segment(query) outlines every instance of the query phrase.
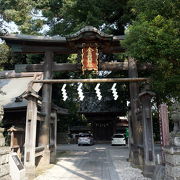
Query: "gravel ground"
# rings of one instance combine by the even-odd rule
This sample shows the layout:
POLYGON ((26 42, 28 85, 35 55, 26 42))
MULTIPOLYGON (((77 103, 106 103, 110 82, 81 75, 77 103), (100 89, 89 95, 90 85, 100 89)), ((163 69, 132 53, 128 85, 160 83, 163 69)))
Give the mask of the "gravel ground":
POLYGON ((128 149, 127 147, 121 148, 116 147, 111 149, 109 149, 110 156, 112 159, 112 161, 116 170, 117 171, 119 176, 119 180, 150 180, 150 178, 147 178, 142 175, 142 171, 140 169, 131 167, 130 163, 127 160, 129 153, 128 149))
POLYGON ((128 154, 128 148, 121 146, 111 146, 107 144, 103 145, 86 146, 68 145, 62 145, 58 146, 59 155, 58 159, 57 164, 47 170, 36 178, 36 180, 151 180, 148 178, 143 177, 141 170, 131 167, 129 162, 127 162, 128 154))

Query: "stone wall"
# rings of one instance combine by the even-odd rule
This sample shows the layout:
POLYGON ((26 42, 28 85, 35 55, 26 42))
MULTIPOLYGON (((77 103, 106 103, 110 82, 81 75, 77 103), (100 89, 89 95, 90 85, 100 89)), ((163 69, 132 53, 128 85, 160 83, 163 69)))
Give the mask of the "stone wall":
POLYGON ((180 180, 180 147, 179 149, 174 147, 172 148, 174 149, 170 148, 164 148, 165 156, 165 180, 180 180))
POLYGON ((0 128, 0 180, 9 180, 11 179, 9 175, 9 159, 10 147, 6 147, 5 144, 5 139, 2 133, 3 133, 4 129, 2 128, 0 128))
POLYGON ((3 180, 10 180, 9 173, 9 166, 8 162, 9 160, 9 156, 10 148, 8 147, 0 147, 0 179, 3 180))

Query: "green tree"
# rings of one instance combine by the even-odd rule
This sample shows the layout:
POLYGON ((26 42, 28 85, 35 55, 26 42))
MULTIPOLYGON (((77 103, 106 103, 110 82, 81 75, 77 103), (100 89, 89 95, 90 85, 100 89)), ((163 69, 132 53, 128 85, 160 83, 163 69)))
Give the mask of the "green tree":
POLYGON ((3 70, 4 68, 5 63, 9 62, 10 51, 8 46, 4 44, 0 44, 0 70, 3 70))
MULTIPOLYGON (((40 13, 36 8, 36 1, 30 0, 1 0, 0 3, 0 14, 1 24, 3 24, 3 20, 4 21, 8 23, 11 22, 15 22, 15 23, 18 27, 21 33, 28 34, 37 34, 41 29, 44 23, 44 19, 40 17, 40 13)), ((0 31, 1 29, 1 33, 5 33, 6 32, 6 28, 1 26, 0 31)))
POLYGON ((160 101, 168 101, 173 98, 180 97, 180 59, 179 61, 180 53, 180 38, 179 34, 180 20, 179 22, 180 14, 180 2, 177 0, 172 1, 170 0, 131 0, 132 11, 136 17, 132 24, 128 28, 126 32, 126 38, 123 43, 127 50, 127 54, 133 57, 142 62, 147 62, 151 63, 154 67, 154 71, 151 73, 153 89, 156 93, 156 97, 158 97, 160 101))
MULTIPOLYGON (((14 70, 15 63, 16 64, 23 64, 27 63, 28 57, 24 54, 13 54, 10 48, 4 43, 3 43, 1 44, 0 45, 0 70, 14 70)), ((33 62, 33 58, 30 58, 30 63, 33 62)), ((36 61, 37 63, 37 59, 36 57, 36 61)))
POLYGON ((43 26, 43 24, 47 24, 50 26, 50 30, 49 34, 53 35, 56 34, 62 35, 63 34, 69 34, 75 32, 79 30, 83 27, 89 25, 94 26, 107 32, 115 34, 123 34, 125 25, 130 21, 131 15, 129 6, 127 4, 128 0, 116 0, 112 1, 106 0, 98 0, 100 1, 92 0, 41 0, 37 1, 33 0, 10 0, 4 0, 0 2, 0 15, 2 19, 8 22, 14 21, 19 27, 19 29, 22 33, 31 34, 37 33, 43 26))
POLYGON ((111 1, 107 0, 98 0, 100 1, 92 0, 68 0, 64 1, 46 1, 46 7, 40 2, 38 8, 41 8, 43 14, 47 19, 47 23, 51 26, 50 34, 68 34, 76 32, 85 26, 90 25, 111 33, 116 34, 124 34, 124 27, 130 19, 129 7, 127 5, 127 1, 125 0, 120 1, 118 0, 111 1))

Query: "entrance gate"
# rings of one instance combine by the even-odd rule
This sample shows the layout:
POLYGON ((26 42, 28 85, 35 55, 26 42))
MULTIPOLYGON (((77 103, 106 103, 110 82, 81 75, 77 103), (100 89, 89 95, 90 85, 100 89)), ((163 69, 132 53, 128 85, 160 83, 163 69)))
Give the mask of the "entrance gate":
MULTIPOLYGON (((42 108, 38 113, 37 103, 39 100, 37 95, 33 93, 30 87, 26 97, 28 99, 28 103, 26 123, 26 132, 24 162, 26 173, 29 179, 33 179, 35 174, 35 167, 37 154, 40 153, 42 157, 38 163, 40 164, 47 165, 55 159, 56 145, 56 133, 54 135, 50 126, 52 118, 54 119, 54 131, 56 132, 56 122, 57 118, 53 116, 51 109, 52 83, 61 83, 84 82, 90 83, 93 82, 129 82, 130 94, 129 128, 130 152, 129 160, 136 166, 142 168, 145 175, 152 173, 155 164, 154 149, 152 130, 151 103, 151 98, 153 95, 146 86, 141 93, 139 89, 140 82, 148 81, 148 78, 138 78, 138 70, 145 70, 151 67, 147 64, 139 64, 132 58, 128 58, 128 62, 108 62, 104 63, 99 60, 97 65, 99 70, 108 71, 129 71, 129 78, 103 79, 61 79, 57 80, 53 79, 53 72, 72 71, 80 71, 82 64, 58 63, 54 62, 54 54, 76 54, 81 55, 85 49, 88 50, 87 56, 91 59, 96 55, 91 52, 96 49, 98 54, 107 54, 120 53, 125 51, 121 45, 121 41, 125 38, 122 36, 114 36, 105 34, 92 27, 85 27, 75 34, 65 37, 46 37, 36 36, 14 35, 8 35, 2 37, 15 53, 23 53, 27 54, 32 53, 44 54, 44 60, 42 64, 22 65, 17 65, 15 69, 19 72, 44 72, 44 80, 34 81, 31 83, 43 83, 42 100, 42 108), (39 114, 43 123, 41 129, 41 140, 36 148, 36 129, 39 114), (51 150, 51 144, 54 144, 53 148, 51 150)), ((88 70, 97 70, 92 59, 91 63, 88 61, 86 65, 93 66, 88 70)), ((86 70, 83 63, 83 71, 86 70)))

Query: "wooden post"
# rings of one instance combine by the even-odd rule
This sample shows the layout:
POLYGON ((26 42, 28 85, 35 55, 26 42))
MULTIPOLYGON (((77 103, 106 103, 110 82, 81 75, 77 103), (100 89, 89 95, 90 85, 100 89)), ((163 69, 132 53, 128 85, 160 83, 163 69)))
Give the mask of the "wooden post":
POLYGON ((37 101, 36 97, 31 96, 33 95, 28 95, 27 99, 28 99, 27 111, 26 122, 25 140, 25 148, 24 159, 24 163, 25 167, 26 175, 28 178, 28 180, 34 179, 35 177, 35 154, 36 136, 37 116, 37 101))
POLYGON ((169 144, 169 137, 170 139, 169 131, 169 127, 168 112, 168 108, 166 104, 161 104, 159 107, 159 115, 160 127, 161 143, 162 146, 168 146, 169 144))
POLYGON ((14 145, 14 131, 9 132, 11 133, 11 137, 10 146, 12 151, 14 152, 14 149, 12 149, 14 145))
POLYGON ((53 117, 53 121, 51 125, 51 135, 50 140, 51 138, 51 143, 50 143, 52 146, 50 160, 51 163, 56 163, 56 156, 57 142, 57 112, 55 111, 53 111, 52 115, 53 117))
POLYGON ((143 127, 143 136, 144 154, 144 159, 143 174, 148 177, 152 177, 155 165, 155 157, 154 148, 153 131, 152 119, 151 110, 151 100, 152 98, 155 94, 148 90, 149 89, 148 86, 146 86, 144 91, 139 94, 140 100, 142 105, 142 109, 143 127))
MULTIPOLYGON (((138 145, 141 145, 140 141, 142 134, 140 123, 138 122, 137 115, 137 108, 138 110, 137 103, 138 99, 139 87, 137 82, 131 82, 129 83, 130 95, 130 115, 131 113, 129 120, 129 126, 133 126, 129 128, 131 131, 130 133, 131 137, 128 137, 131 139, 130 142, 134 142, 130 144, 130 150, 129 159, 132 163, 132 165, 138 166, 141 168, 143 164, 143 156, 139 149, 138 145)), ((136 62, 133 58, 129 58, 128 61, 128 70, 129 78, 137 78, 138 76, 136 62)))
MULTIPOLYGON (((41 111, 45 114, 44 121, 41 128, 41 146, 42 144, 45 148, 43 156, 40 161, 40 164, 44 166, 48 165, 50 162, 50 158, 49 141, 50 141, 49 130, 51 115, 51 106, 52 102, 51 98, 52 94, 52 84, 46 84, 46 82, 43 86, 42 95, 42 107, 41 111)), ((52 71, 53 59, 54 53, 50 51, 46 51, 48 52, 45 52, 44 63, 43 67, 44 69, 44 79, 47 80, 52 78, 52 71)))
POLYGON ((57 144, 57 111, 55 114, 54 127, 54 150, 55 156, 55 160, 56 162, 56 158, 57 144))
MULTIPOLYGON (((163 149, 163 147, 168 146, 169 144, 170 135, 169 134, 169 125, 168 112, 168 108, 166 104, 161 104, 159 107, 159 116, 160 132, 160 137, 161 145, 161 149, 163 149)), ((164 151, 162 150, 162 164, 164 164, 165 160, 164 151)))
POLYGON ((129 151, 129 157, 128 161, 131 162, 132 162, 133 158, 133 153, 132 146, 131 146, 133 143, 132 128, 132 121, 131 117, 132 119, 131 112, 132 111, 128 110, 128 125, 129 137, 128 141, 129 151))

